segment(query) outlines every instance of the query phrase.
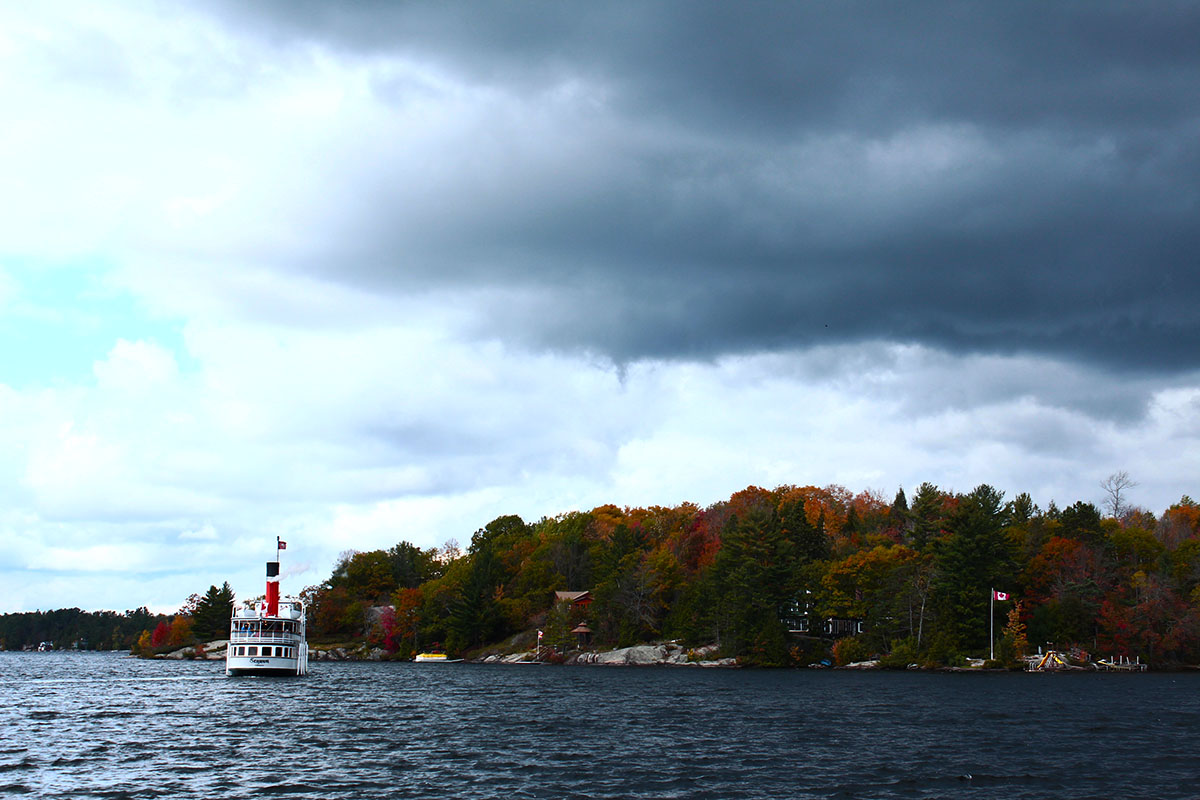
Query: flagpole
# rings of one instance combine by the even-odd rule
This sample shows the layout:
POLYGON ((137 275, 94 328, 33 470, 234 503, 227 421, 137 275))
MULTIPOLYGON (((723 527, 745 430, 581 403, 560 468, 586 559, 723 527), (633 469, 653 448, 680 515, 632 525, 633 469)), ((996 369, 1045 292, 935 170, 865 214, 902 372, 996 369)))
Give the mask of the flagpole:
POLYGON ((989 626, 990 660, 994 660, 994 605, 996 593, 993 586, 990 591, 990 603, 989 626))

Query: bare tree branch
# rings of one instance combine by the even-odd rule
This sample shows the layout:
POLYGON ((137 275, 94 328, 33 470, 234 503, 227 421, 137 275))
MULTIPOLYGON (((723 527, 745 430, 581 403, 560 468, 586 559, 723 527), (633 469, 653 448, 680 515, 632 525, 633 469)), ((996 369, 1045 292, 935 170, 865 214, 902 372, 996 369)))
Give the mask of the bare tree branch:
POLYGON ((1099 484, 1106 494, 1104 505, 1109 511, 1113 518, 1121 519, 1128 506, 1126 495, 1126 490, 1131 489, 1139 484, 1130 477, 1127 471, 1122 470, 1112 474, 1099 484))

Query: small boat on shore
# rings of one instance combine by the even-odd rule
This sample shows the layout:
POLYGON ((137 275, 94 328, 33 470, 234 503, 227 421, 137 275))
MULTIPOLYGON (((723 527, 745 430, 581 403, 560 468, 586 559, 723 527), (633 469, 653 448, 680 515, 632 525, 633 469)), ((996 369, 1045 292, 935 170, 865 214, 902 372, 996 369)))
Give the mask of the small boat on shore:
POLYGON ((414 659, 414 663, 458 663, 463 661, 463 659, 451 659, 444 653, 420 653, 414 659))
POLYGON ((249 606, 234 610, 231 622, 229 642, 226 654, 226 674, 230 676, 239 675, 305 675, 308 670, 308 648, 306 640, 305 604, 299 598, 287 597, 281 598, 279 592, 279 567, 278 552, 287 546, 277 539, 277 559, 266 563, 266 598, 253 607, 249 606))

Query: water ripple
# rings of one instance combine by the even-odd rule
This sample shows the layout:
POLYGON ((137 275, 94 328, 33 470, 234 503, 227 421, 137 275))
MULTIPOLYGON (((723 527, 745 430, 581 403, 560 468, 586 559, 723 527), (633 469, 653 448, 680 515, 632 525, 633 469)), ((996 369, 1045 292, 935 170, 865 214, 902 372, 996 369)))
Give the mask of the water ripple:
POLYGON ((340 663, 316 665, 306 679, 225 678, 218 662, 140 662, 110 654, 0 654, 0 796, 27 794, 51 798, 146 798, 274 796, 290 798, 481 797, 545 798, 702 797, 743 798, 1112 797, 1191 797, 1200 732, 1200 675, 1076 676, 883 674, 803 671, 724 671, 340 663))

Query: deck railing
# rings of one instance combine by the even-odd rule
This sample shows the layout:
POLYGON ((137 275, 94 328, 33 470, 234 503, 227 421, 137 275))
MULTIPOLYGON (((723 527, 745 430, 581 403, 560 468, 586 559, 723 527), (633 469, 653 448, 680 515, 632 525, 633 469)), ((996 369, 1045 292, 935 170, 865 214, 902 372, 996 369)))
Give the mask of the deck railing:
POLYGON ((262 632, 261 631, 231 631, 230 643, 275 644, 293 644, 303 641, 301 633, 277 632, 262 632))

